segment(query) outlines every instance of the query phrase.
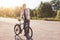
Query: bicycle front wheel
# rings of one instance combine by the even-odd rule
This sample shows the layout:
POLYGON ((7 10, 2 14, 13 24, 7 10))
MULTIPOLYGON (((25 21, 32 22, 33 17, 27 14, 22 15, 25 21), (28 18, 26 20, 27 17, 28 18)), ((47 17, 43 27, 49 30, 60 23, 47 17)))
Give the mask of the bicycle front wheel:
POLYGON ((14 31, 16 35, 19 35, 21 31, 20 25, 18 24, 17 23, 14 27, 14 31))

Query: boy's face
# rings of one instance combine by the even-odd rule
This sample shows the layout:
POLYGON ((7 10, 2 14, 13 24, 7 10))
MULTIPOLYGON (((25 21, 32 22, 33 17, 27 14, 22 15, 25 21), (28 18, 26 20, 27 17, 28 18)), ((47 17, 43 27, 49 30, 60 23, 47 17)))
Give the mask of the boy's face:
POLYGON ((23 5, 23 9, 26 9, 26 5, 23 5))

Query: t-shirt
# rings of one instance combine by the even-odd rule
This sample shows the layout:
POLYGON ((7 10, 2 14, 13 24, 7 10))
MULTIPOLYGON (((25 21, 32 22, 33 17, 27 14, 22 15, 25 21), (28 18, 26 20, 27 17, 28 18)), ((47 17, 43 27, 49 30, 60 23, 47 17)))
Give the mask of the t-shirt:
POLYGON ((24 9, 26 10, 22 10, 21 13, 20 17, 22 17, 27 20, 30 20, 30 13, 29 9, 24 9))

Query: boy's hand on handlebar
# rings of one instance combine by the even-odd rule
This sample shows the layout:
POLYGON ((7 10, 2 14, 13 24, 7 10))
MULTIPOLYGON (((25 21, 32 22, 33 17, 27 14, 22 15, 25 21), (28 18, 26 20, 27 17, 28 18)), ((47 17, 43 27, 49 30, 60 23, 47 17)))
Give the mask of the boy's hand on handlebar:
POLYGON ((20 17, 19 19, 18 17, 18 21, 21 21, 20 17))

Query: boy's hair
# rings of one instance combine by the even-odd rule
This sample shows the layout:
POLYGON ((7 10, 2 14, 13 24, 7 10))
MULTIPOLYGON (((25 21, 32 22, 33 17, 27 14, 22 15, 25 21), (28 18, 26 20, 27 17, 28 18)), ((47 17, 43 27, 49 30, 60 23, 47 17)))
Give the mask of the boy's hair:
POLYGON ((23 4, 23 6, 26 6, 26 4, 23 4))

